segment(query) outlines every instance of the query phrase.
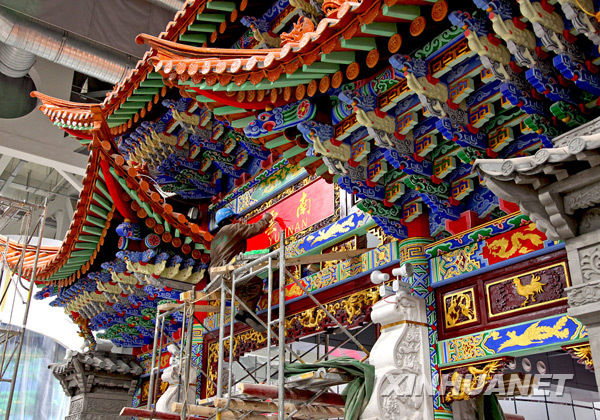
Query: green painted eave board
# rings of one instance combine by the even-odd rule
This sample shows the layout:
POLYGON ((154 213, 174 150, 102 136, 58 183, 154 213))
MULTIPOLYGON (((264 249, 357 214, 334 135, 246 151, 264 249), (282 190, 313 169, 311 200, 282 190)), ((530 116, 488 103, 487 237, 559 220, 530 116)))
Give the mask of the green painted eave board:
POLYGON ((162 88, 164 85, 162 79, 160 80, 146 80, 140 83, 140 86, 146 88, 146 87, 150 88, 154 87, 158 88, 162 88))
POLYGON ((96 244, 89 242, 79 242, 73 247, 76 249, 94 250, 97 248, 97 244, 96 244))
POLYGON ((224 107, 219 107, 214 109, 213 112, 214 115, 219 115, 219 116, 223 115, 241 113, 246 112, 246 110, 244 109, 233 106, 222 106, 224 107))
POLYGON ((318 167, 316 171, 316 175, 320 176, 327 172, 328 172, 328 167, 324 164, 322 164, 322 165, 318 167))
POLYGON ((89 260, 89 256, 79 256, 77 257, 70 257, 65 265, 63 265, 63 268, 79 267, 83 264, 89 260))
POLYGON ((89 258, 93 253, 93 250, 82 250, 80 251, 75 251, 71 252, 70 257, 70 258, 81 257, 89 258))
POLYGON ((215 31, 217 28, 217 26, 213 24, 207 23, 195 23, 188 26, 188 31, 197 32, 211 33, 215 31))
POLYGON ((246 127, 249 123, 255 120, 255 116, 249 116, 249 117, 238 119, 231 122, 232 127, 235 128, 242 128, 246 127))
POLYGON ((147 76, 147 80, 150 79, 158 79, 162 80, 163 76, 159 73, 155 72, 149 72, 147 76))
POLYGON ((313 73, 301 71, 296 71, 295 73, 291 74, 287 74, 285 75, 285 79, 289 80, 308 79, 320 79, 326 76, 326 73, 313 73))
POLYGON ((361 27, 361 31, 366 34, 381 36, 390 37, 397 33, 397 24, 390 22, 376 22, 369 24, 363 24, 361 27))
POLYGON ((309 83, 314 79, 302 79, 292 80, 280 79, 274 82, 264 81, 261 82, 254 88, 259 89, 267 89, 287 87, 294 87, 300 84, 305 84, 309 83))
POLYGON ((120 107, 120 109, 140 109, 145 105, 136 102, 134 101, 130 101, 123 103, 120 107))
POLYGON ((281 135, 283 136, 278 137, 267 142, 265 145, 268 149, 272 149, 276 147, 278 147, 284 144, 289 143, 289 140, 285 138, 285 136, 281 135))
POLYGON ((87 226, 83 226, 82 229, 83 232, 93 235, 100 236, 102 235, 102 229, 95 227, 87 226))
POLYGON ((312 156, 308 156, 304 158, 298 163, 299 167, 306 167, 315 162, 319 160, 321 158, 312 156))
POLYGON ((293 147, 283 152, 283 158, 288 159, 297 155, 298 154, 304 152, 302 151, 306 151, 306 149, 296 145, 296 146, 293 147))
POLYGON ((153 96, 160 91, 160 87, 140 87, 136 89, 135 89, 133 93, 134 96, 147 95, 151 95, 153 96))
POLYGON ((180 35, 179 40, 183 42, 189 42, 194 43, 201 44, 207 41, 208 37, 207 35, 203 34, 191 34, 187 33, 189 34, 184 34, 180 35))
POLYGON ((105 227, 106 221, 96 217, 89 215, 84 219, 88 222, 98 227, 103 228, 105 227))
POLYGON ((310 65, 303 64, 302 69, 305 73, 334 73, 339 70, 339 65, 335 63, 319 62, 315 62, 310 65))
POLYGON ((411 21, 415 19, 420 16, 420 7, 412 5, 396 5, 390 6, 384 5, 382 10, 384 16, 403 20, 407 21, 411 21))
POLYGON ((321 62, 330 63, 345 64, 349 64, 355 61, 355 51, 341 51, 337 52, 332 52, 328 54, 321 54, 321 62))
POLYGON ((361 37, 355 37, 348 40, 344 39, 341 40, 341 44, 342 48, 358 50, 369 51, 377 48, 375 38, 361 37))
POLYGON ((236 9, 236 5, 234 2, 218 1, 209 1, 208 3, 207 1, 206 9, 211 10, 215 10, 222 11, 231 12, 236 9))
POLYGON ((225 20, 226 16, 225 14, 215 13, 205 13, 201 14, 196 17, 196 21, 210 22, 219 23, 225 20))
POLYGON ((115 110, 114 113, 109 116, 108 119, 112 118, 116 118, 128 116, 129 117, 136 113, 135 109, 133 112, 131 109, 118 108, 120 109, 115 110))
POLYGON ((155 93, 148 95, 139 95, 135 92, 128 98, 127 99, 125 103, 132 102, 142 102, 146 103, 153 100, 154 96, 157 91, 155 93))
MULTIPOLYGON (((197 101, 206 103, 211 102, 216 102, 216 100, 206 97, 202 95, 197 95, 196 98, 197 101)), ((192 92, 195 93, 197 92, 192 92)))

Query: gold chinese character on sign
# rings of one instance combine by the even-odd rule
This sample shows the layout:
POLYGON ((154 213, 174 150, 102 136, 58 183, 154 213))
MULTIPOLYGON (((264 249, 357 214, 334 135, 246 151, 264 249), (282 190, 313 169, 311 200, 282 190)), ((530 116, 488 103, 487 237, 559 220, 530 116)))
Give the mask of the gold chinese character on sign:
POLYGON ((304 191, 300 200, 300 203, 297 209, 297 213, 296 214, 299 219, 300 215, 306 214, 310 214, 311 206, 311 199, 309 199, 306 193, 304 191))
POLYGON ((269 236, 273 235, 277 231, 278 227, 278 223, 276 221, 277 216, 278 217, 279 213, 276 211, 272 211, 268 212, 272 215, 272 218, 266 230, 265 231, 266 235, 269 236))

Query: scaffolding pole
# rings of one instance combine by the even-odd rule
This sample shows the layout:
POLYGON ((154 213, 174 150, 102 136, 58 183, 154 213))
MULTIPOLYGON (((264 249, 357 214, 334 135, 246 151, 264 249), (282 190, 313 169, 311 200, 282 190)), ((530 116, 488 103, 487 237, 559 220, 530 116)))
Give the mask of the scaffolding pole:
MULTIPOLYGON (((244 256, 242 262, 214 268, 216 277, 199 295, 220 296, 217 368, 216 396, 200 401, 197 406, 187 401, 187 387, 183 396, 179 393, 178 403, 174 403, 171 409, 179 414, 182 420, 192 415, 199 415, 210 420, 254 420, 259 413, 277 413, 277 420, 288 420, 295 416, 311 416, 317 418, 340 417, 343 413, 343 397, 328 390, 337 379, 337 384, 348 382, 342 374, 323 371, 313 375, 314 379, 295 381, 285 378, 286 349, 292 358, 304 364, 303 358, 309 351, 299 356, 285 341, 285 304, 286 278, 290 277, 316 305, 348 338, 330 350, 327 334, 325 340, 326 349, 318 356, 318 360, 326 360, 333 351, 349 342, 353 342, 360 349, 368 355, 368 350, 355 338, 373 324, 369 323, 354 334, 339 322, 331 312, 285 268, 293 261, 321 261, 341 259, 368 251, 368 249, 286 259, 285 235, 282 231, 278 249, 259 256, 251 260, 244 256), (238 307, 266 329, 267 362, 249 371, 235 355, 235 318, 238 307), (244 284, 265 271, 267 278, 267 306, 266 323, 235 294, 244 284), (273 319, 274 269, 278 269, 279 282, 278 288, 277 318, 273 319), (234 382, 233 368, 236 361, 247 374, 241 379, 234 382), (266 383, 261 384, 253 374, 266 366, 266 383), (315 401, 330 407, 316 414, 310 406, 315 401), (257 398, 269 399, 273 403, 257 402, 257 398), (289 405, 290 397, 297 398, 297 404, 289 405), (273 356, 273 341, 277 342, 277 352, 273 356), (247 378, 254 380, 254 384, 241 383, 247 378), (243 398, 249 398, 254 402, 243 403, 243 398), (273 383, 272 378, 277 374, 277 384, 273 383), (228 320, 226 309, 229 305, 230 315, 228 320), (229 358, 226 369, 226 350, 229 358), (298 390, 299 384, 305 388, 298 390)), ((186 302, 165 312, 157 311, 150 377, 150 393, 146 413, 153 413, 156 418, 171 418, 169 414, 156 412, 152 405, 156 395, 157 379, 160 370, 157 361, 163 340, 165 317, 185 307, 186 302)), ((191 354, 193 316, 188 316, 184 308, 184 323, 181 348, 187 348, 186 354, 191 354), (187 326, 186 320, 192 321, 187 326)), ((188 386, 191 358, 182 358, 183 381, 179 380, 180 386, 188 386)), ((208 375, 201 370, 202 374, 208 379, 208 375)))
MULTIPOLYGON (((5 334, 4 347, 2 355, 2 362, 0 366, 2 370, 0 379, 5 382, 9 380, 3 376, 8 370, 9 365, 16 351, 16 358, 13 373, 10 379, 11 384, 6 409, 5 420, 9 420, 11 412, 17 378, 18 374, 24 339, 37 271, 37 267, 43 236, 47 211, 47 205, 48 199, 46 198, 43 207, 4 198, 0 198, 0 204, 8 204, 9 209, 15 207, 23 209, 27 207, 28 217, 31 222, 32 210, 35 209, 43 208, 42 214, 38 223, 35 225, 27 239, 24 243, 18 263, 19 268, 18 279, 22 279, 23 267, 28 246, 36 230, 38 231, 38 238, 30 281, 30 285, 27 296, 25 311, 23 317, 22 325, 11 338, 10 325, 7 326, 7 330, 5 334), (9 343, 13 337, 16 337, 15 347, 8 361, 5 360, 6 352, 9 343)), ((14 282, 15 298, 18 288, 18 283, 14 282)), ((14 269, 9 278, 9 283, 14 278, 14 269)), ((8 248, 9 239, 7 238, 6 251, 8 248)), ((4 212, 13 215, 11 211, 8 210, 4 212)), ((6 284, 6 293, 10 285, 6 284)), ((12 309, 11 311, 11 320, 12 318, 12 309)))

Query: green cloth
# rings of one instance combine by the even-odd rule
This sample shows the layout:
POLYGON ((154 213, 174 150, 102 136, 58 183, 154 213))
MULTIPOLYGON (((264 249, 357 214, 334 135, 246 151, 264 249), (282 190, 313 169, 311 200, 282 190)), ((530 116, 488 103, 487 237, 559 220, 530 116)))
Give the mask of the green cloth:
POLYGON ((291 376, 317 370, 320 368, 336 368, 344 371, 355 378, 347 384, 342 394, 345 399, 345 405, 344 420, 357 420, 362 413, 372 394, 374 386, 375 376, 375 368, 367 363, 363 363, 350 357, 341 357, 312 364, 292 363, 293 364, 286 363, 285 368, 285 376, 291 376))

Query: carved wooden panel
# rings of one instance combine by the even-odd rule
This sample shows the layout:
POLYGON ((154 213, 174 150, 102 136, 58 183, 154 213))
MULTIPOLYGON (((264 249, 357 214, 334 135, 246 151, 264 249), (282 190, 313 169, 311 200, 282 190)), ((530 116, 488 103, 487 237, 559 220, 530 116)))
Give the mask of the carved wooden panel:
MULTIPOLYGON (((151 379, 147 378, 142 381, 141 388, 140 401, 138 407, 144 407, 147 405, 150 392, 150 380, 151 379)), ((164 393, 167 389, 169 384, 167 382, 163 382, 159 375, 158 380, 157 389, 157 393, 154 401, 157 401, 164 393)))
POLYGON ((472 325, 477 323, 480 318, 478 315, 477 294, 474 286, 467 288, 458 290, 443 295, 443 300, 444 324, 446 329, 450 329, 462 327, 466 325, 472 325))
POLYGON ((566 288, 571 286, 564 249, 538 257, 440 287, 436 291, 439 334, 440 340, 456 337, 510 324, 514 324, 532 319, 566 312, 567 302, 566 288))
POLYGON ((561 262, 546 267, 495 281, 487 282, 485 292, 487 300, 488 316, 491 319, 506 316, 513 316, 520 312, 552 302, 566 299, 565 288, 571 286, 567 273, 566 262, 561 262))

